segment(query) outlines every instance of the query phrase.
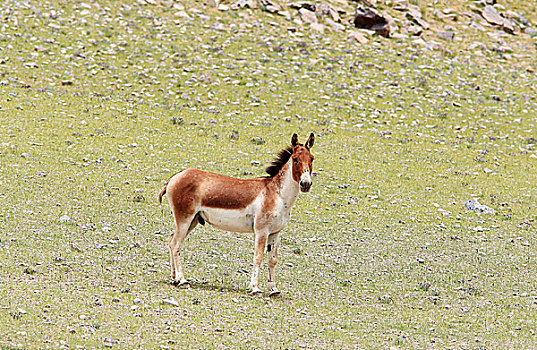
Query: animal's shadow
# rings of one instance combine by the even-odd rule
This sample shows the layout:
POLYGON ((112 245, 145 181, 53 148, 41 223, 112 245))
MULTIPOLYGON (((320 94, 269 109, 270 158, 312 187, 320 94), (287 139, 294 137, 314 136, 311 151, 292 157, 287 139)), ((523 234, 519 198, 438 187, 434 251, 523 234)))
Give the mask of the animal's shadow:
POLYGON ((200 281, 194 280, 190 280, 187 285, 180 286, 176 283, 169 280, 161 280, 160 283, 169 286, 173 287, 178 290, 189 289, 207 291, 238 294, 249 297, 254 298, 259 298, 263 299, 266 297, 271 299, 269 300, 288 300, 288 298, 279 294, 275 296, 270 296, 269 298, 269 293, 265 291, 259 294, 252 294, 245 288, 241 288, 236 286, 232 286, 210 282, 200 281))

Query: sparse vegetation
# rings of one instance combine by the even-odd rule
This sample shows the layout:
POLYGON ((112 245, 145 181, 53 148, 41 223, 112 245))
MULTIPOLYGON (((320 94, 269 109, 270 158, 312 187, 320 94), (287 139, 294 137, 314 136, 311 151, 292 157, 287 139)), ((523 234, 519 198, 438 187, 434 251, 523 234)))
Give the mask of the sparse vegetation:
MULTIPOLYGON (((179 17, 174 7, 139 2, 137 1, 35 2, 8 1, 0 5, 0 155, 0 348, 257 348, 282 349, 317 348, 530 348, 535 346, 536 223, 535 60, 534 39, 528 37, 510 53, 472 50, 466 41, 445 44, 448 50, 430 52, 412 41, 373 37, 367 45, 357 46, 339 33, 314 34, 306 30, 288 31, 286 19, 250 11, 221 12, 192 1, 182 2, 190 18, 179 17), (299 197, 291 223, 283 234, 277 277, 281 298, 251 297, 246 291, 253 251, 252 237, 199 226, 188 238, 184 254, 186 276, 193 288, 180 290, 170 284, 166 240, 174 225, 167 204, 158 207, 156 197, 167 177, 189 166, 237 177, 263 176, 263 165, 298 132, 302 139, 313 130, 316 135, 313 191, 299 197), (479 215, 462 207, 472 197, 495 209, 496 215, 479 215)), ((535 12, 520 0, 511 5, 535 22, 535 12)))

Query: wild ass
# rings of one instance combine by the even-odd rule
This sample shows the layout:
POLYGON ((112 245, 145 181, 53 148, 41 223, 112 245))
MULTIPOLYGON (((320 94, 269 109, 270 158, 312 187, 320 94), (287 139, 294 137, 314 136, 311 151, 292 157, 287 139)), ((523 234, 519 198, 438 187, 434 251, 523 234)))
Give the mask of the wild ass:
POLYGON ((258 277, 265 250, 267 250, 269 271, 268 284, 270 296, 276 295, 280 293, 275 284, 275 268, 278 257, 279 233, 288 224, 292 207, 297 199, 299 191, 308 192, 312 184, 311 175, 314 156, 309 152, 314 143, 314 135, 312 132, 304 145, 299 143, 297 134, 293 134, 290 145, 280 151, 270 165, 265 169, 269 176, 251 179, 240 179, 228 177, 192 168, 187 169, 171 177, 158 195, 160 203, 165 193, 175 218, 176 229, 169 237, 168 243, 170 252, 172 280, 179 285, 189 284, 184 276, 181 255, 184 240, 197 224, 206 222, 222 230, 245 233, 255 233, 255 248, 251 278, 249 288, 252 294, 262 293, 258 286, 258 277))

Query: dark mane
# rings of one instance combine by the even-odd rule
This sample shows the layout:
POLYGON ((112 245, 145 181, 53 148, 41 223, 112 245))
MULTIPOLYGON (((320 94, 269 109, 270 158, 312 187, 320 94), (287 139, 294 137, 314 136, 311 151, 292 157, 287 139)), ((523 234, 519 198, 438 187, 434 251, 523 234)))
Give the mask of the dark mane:
POLYGON ((288 161, 293 153, 293 146, 290 145, 283 149, 279 151, 269 166, 266 167, 265 170, 269 175, 269 177, 273 177, 279 173, 279 172, 288 161))

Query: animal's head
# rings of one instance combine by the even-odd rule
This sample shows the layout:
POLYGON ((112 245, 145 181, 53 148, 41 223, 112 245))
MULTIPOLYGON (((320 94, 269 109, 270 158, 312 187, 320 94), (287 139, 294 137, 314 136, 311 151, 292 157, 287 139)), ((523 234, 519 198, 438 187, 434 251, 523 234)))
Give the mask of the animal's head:
POLYGON ((314 143, 314 135, 312 132, 304 145, 299 143, 297 134, 293 134, 291 144, 293 148, 293 152, 291 156, 293 179, 299 184, 301 192, 307 192, 310 190, 312 183, 311 175, 312 171, 312 165, 314 158, 310 151, 310 150, 314 143))

